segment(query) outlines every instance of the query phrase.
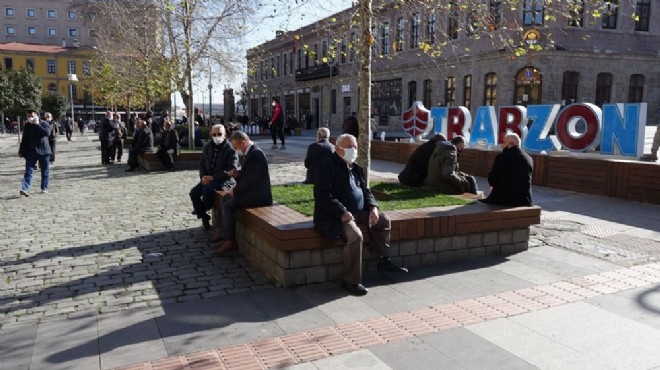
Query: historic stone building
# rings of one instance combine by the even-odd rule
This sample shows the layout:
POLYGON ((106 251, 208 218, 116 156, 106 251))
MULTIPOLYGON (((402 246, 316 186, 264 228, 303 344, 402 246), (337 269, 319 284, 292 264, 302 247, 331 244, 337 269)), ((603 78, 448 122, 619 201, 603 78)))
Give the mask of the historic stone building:
MULTIPOLYGON (((401 114, 417 99, 427 107, 439 105, 466 106, 474 114, 478 106, 493 105, 569 104, 576 101, 601 105, 605 103, 647 102, 649 124, 660 120, 660 4, 649 0, 621 0, 602 3, 598 9, 588 0, 551 3, 557 6, 574 5, 567 9, 553 9, 542 0, 503 1, 481 0, 466 8, 457 0, 455 7, 420 7, 384 0, 375 2, 372 29, 372 116, 378 119, 380 131, 401 129, 401 114)), ((305 125, 304 115, 311 114, 310 128, 322 125, 338 129, 346 115, 358 110, 359 100, 358 68, 359 28, 358 9, 354 7, 298 30, 278 33, 274 39, 248 51, 249 112, 262 116, 269 114, 271 97, 279 97, 288 116, 293 116, 305 125)))

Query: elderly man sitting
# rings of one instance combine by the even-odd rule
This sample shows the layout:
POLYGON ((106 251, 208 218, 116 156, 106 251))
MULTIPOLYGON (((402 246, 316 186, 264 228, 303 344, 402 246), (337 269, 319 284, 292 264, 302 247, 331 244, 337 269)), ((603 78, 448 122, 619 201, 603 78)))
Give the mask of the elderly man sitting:
POLYGON ((322 127, 318 129, 316 139, 318 141, 309 145, 305 159, 304 164, 307 169, 305 181, 302 183, 309 184, 313 184, 315 174, 320 163, 334 152, 334 145, 328 141, 330 134, 329 128, 322 127))
POLYGON ((458 156, 458 150, 451 142, 443 141, 437 144, 429 161, 428 168, 428 174, 424 186, 427 190, 445 194, 457 194, 470 193, 477 194, 477 187, 475 178, 459 171, 458 156))
POLYGON ((492 189, 490 194, 483 202, 491 204, 510 206, 532 206, 532 200, 531 187, 533 167, 533 161, 530 156, 523 152, 520 148, 521 139, 516 133, 509 133, 504 137, 502 145, 503 149, 501 153, 497 155, 494 161, 493 166, 488 176, 488 181, 492 189))

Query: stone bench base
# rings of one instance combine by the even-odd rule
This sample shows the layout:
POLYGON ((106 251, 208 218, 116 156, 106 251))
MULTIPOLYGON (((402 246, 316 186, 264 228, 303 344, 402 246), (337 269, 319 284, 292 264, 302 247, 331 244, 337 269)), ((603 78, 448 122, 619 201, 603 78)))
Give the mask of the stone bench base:
MULTIPOLYGON (((184 169, 188 170, 193 169, 199 169, 199 166, 202 155, 200 152, 185 152, 174 157, 174 165, 176 170, 184 169)), ((138 156, 138 164, 148 172, 161 171, 165 170, 165 168, 154 152, 150 153, 143 153, 138 156)))

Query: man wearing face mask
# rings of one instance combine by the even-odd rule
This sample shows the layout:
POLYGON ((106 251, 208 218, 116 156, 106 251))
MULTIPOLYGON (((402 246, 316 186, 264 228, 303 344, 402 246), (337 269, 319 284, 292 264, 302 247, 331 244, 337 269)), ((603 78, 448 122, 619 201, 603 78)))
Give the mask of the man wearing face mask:
POLYGON ((27 123, 24 128, 23 134, 20 145, 18 155, 26 160, 26 164, 24 176, 20 192, 22 196, 29 197, 31 188, 33 175, 36 163, 38 162, 41 170, 41 189, 42 193, 47 193, 49 184, 49 159, 51 154, 51 149, 49 145, 48 139, 51 132, 51 127, 49 123, 45 121, 41 121, 36 111, 31 109, 27 113, 27 123))
POLYGON ((234 186, 235 182, 229 175, 230 171, 234 170, 239 166, 237 154, 232 148, 226 140, 225 130, 224 126, 219 124, 212 126, 210 134, 212 139, 204 146, 199 171, 200 181, 196 186, 192 188, 189 194, 193 204, 194 212, 198 219, 201 219, 204 230, 210 229, 210 217, 207 213, 213 206, 215 194, 217 190, 224 187, 226 188, 234 186))
POLYGON ((391 222, 386 215, 378 210, 376 201, 366 182, 363 168, 354 162, 357 158, 357 140, 353 135, 343 134, 337 138, 334 154, 325 159, 319 166, 324 171, 317 171, 314 180, 314 226, 317 231, 330 240, 344 239, 345 243, 342 260, 343 266, 343 287, 355 295, 364 295, 368 291, 362 284, 362 256, 363 234, 357 224, 369 225, 370 249, 381 256, 377 271, 392 272, 408 272, 405 268, 394 265, 389 257, 390 231, 391 222))
POLYGON ((228 191, 222 198, 221 232, 225 239, 222 245, 213 252, 216 256, 239 247, 235 241, 235 215, 236 209, 243 208, 268 206, 272 204, 272 193, 267 159, 263 151, 252 143, 248 135, 241 131, 234 131, 229 139, 232 147, 241 158, 240 170, 235 169, 229 172, 230 176, 236 180, 236 186, 228 191))
POLYGON ((502 145, 503 149, 502 153, 498 154, 495 159, 491 170, 488 176, 488 181, 492 189, 490 195, 482 201, 486 203, 507 206, 532 206, 531 186, 533 167, 533 159, 520 149, 521 138, 516 133, 509 133, 504 137, 502 145))

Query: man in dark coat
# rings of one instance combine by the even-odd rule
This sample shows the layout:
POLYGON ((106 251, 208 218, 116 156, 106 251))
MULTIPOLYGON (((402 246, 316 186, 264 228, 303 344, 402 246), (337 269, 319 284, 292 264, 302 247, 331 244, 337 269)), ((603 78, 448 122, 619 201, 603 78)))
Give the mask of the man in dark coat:
POLYGON ((240 170, 230 170, 230 176, 236 180, 236 186, 228 191, 222 198, 222 211, 221 224, 222 234, 225 238, 224 243, 214 251, 214 254, 222 254, 238 247, 235 241, 235 210, 241 208, 267 206, 273 203, 267 159, 263 151, 252 143, 248 135, 241 131, 234 131, 229 139, 231 145, 240 157, 241 166, 240 170))
POLYGON ((163 133, 162 133, 156 154, 159 159, 168 171, 174 171, 173 157, 179 155, 178 135, 176 130, 171 128, 171 124, 168 117, 166 117, 163 122, 163 133))
POLYGON ((533 159, 520 149, 520 137, 514 133, 510 133, 505 136, 502 144, 503 148, 502 153, 498 154, 495 159, 491 170, 488 176, 488 181, 492 189, 490 194, 483 202, 491 204, 510 206, 532 206, 531 186, 533 167, 533 159))
POLYGON ((359 123, 356 112, 352 112, 343 122, 342 125, 342 132, 345 134, 350 134, 357 138, 359 135, 359 123))
POLYGON ((328 139, 330 135, 330 132, 328 128, 323 127, 318 129, 316 139, 318 141, 309 145, 305 159, 304 164, 307 169, 305 182, 304 180, 303 183, 308 184, 313 184, 316 171, 320 162, 329 156, 334 152, 334 145, 329 142, 328 139))
POLYGON ((459 169, 457 148, 450 142, 446 141, 438 142, 429 161, 427 176, 424 184, 424 188, 430 191, 445 194, 461 194, 469 192, 477 194, 476 182, 474 178, 460 171, 459 169))
POLYGON ((70 116, 68 114, 63 121, 63 127, 65 131, 65 134, 68 141, 72 141, 72 137, 74 126, 73 127, 73 122, 70 116))
POLYGON ((131 172, 135 170, 138 166, 138 158, 139 154, 153 151, 153 135, 151 129, 147 126, 145 121, 141 119, 138 119, 136 125, 138 133, 134 138, 132 145, 132 147, 129 151, 129 155, 128 162, 129 168, 124 172, 131 172))
POLYGON ((20 158, 25 158, 26 164, 24 176, 20 192, 21 195, 29 197, 31 188, 33 175, 36 164, 38 161, 41 171, 41 187, 42 193, 47 193, 49 184, 49 158, 51 154, 48 138, 51 133, 51 127, 48 122, 40 120, 36 110, 29 109, 27 113, 27 121, 23 133, 18 154, 20 158))
POLYGON ((377 203, 365 180, 364 171, 355 161, 357 157, 357 140, 353 135, 343 134, 338 137, 335 148, 335 153, 324 160, 319 166, 324 170, 316 172, 314 183, 314 228, 325 237, 331 240, 343 239, 345 243, 342 260, 343 268, 343 287, 355 295, 364 295, 368 291, 362 284, 362 258, 363 236, 358 224, 369 225, 370 249, 381 256, 378 271, 407 272, 407 269, 394 265, 389 257, 389 251, 391 220, 383 213, 378 210, 377 203))
POLYGON ((111 147, 114 141, 115 135, 115 127, 113 123, 112 112, 108 110, 105 115, 101 122, 99 129, 99 139, 101 144, 101 148, 102 164, 111 164, 111 159, 110 157, 111 153, 111 147))
POLYGON ((398 176, 400 183, 404 185, 419 187, 423 186, 428 172, 428 167, 429 161, 438 142, 446 141, 446 137, 442 134, 436 134, 435 136, 417 148, 409 158, 403 170, 398 176))
POLYGON ((212 140, 207 143, 203 149, 202 157, 199 170, 200 182, 190 190, 190 195, 197 218, 202 220, 202 223, 205 230, 210 229, 210 217, 207 213, 213 206, 215 194, 218 189, 234 187, 235 182, 229 175, 231 170, 238 168, 239 164, 237 155, 226 139, 226 134, 224 126, 220 125, 213 125, 210 134, 212 140))

